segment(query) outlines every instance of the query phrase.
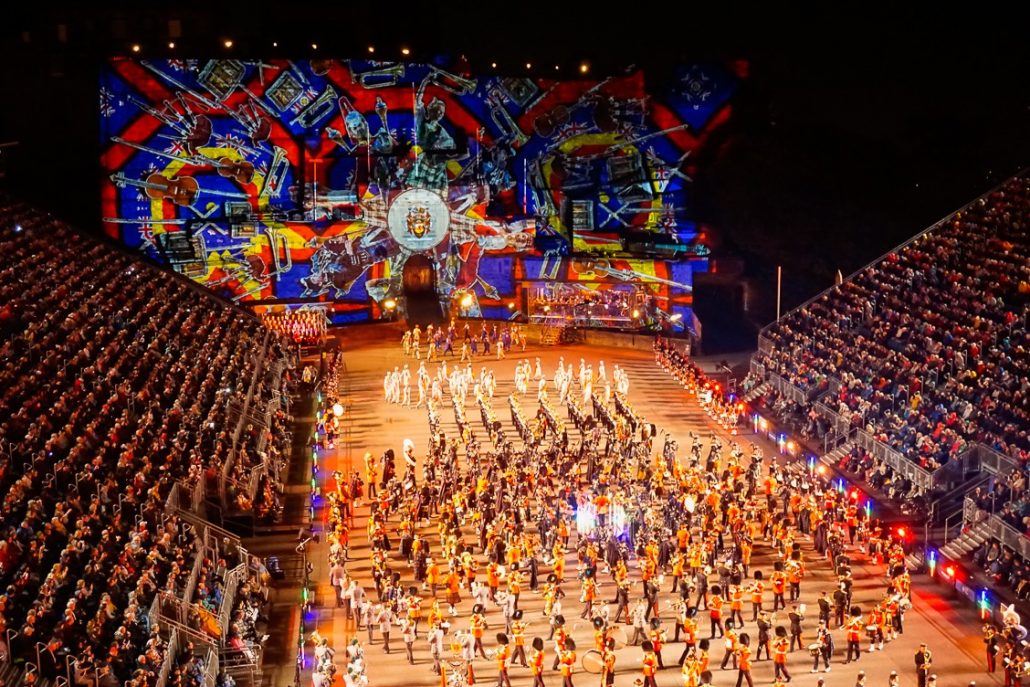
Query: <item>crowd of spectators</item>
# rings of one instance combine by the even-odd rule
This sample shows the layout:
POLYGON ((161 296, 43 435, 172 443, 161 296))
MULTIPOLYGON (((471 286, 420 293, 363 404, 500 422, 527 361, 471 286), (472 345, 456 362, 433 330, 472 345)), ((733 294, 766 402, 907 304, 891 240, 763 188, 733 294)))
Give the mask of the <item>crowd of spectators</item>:
MULTIPOLYGON (((279 341, 263 347, 266 332, 256 320, 105 245, 79 235, 57 221, 15 203, 1 200, 3 221, 0 227, 0 251, 5 257, 0 278, 0 552, 0 638, 14 637, 7 648, 12 662, 38 664, 38 677, 51 681, 65 674, 65 656, 73 658, 76 678, 85 684, 153 686, 168 651, 167 636, 150 607, 162 589, 180 594, 202 548, 196 528, 165 511, 166 500, 175 482, 195 482, 228 459, 233 448, 230 404, 243 401, 260 366, 285 353, 279 341)), ((200 685, 205 660, 187 643, 172 663, 171 685, 200 685)), ((205 595, 219 593, 205 578, 205 595)))
POLYGON ((1008 587, 1017 598, 1024 601, 1030 600, 1030 563, 1011 549, 995 539, 988 539, 976 549, 972 553, 971 557, 973 564, 982 569, 996 587, 1008 587))
POLYGON ((1028 396, 1030 392, 1030 335, 1027 330, 1030 273, 1030 177, 1020 176, 1012 179, 805 306, 783 318, 765 333, 773 348, 758 356, 767 371, 780 375, 815 399, 827 391, 824 401, 839 414, 926 469, 933 470, 959 455, 974 441, 1021 461, 1030 461, 1028 396))

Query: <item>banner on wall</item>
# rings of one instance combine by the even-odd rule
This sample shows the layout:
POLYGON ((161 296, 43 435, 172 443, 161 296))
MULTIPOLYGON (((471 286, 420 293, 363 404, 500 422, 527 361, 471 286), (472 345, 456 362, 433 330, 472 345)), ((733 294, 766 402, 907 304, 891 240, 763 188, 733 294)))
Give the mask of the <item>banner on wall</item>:
POLYGON ((641 71, 600 80, 557 81, 509 76, 473 76, 440 66, 352 60, 113 60, 104 69, 100 93, 103 180, 102 201, 105 229, 113 237, 240 304, 331 301, 334 323, 377 318, 383 301, 402 296, 403 268, 412 254, 430 257, 441 301, 472 296, 480 313, 503 312, 520 298, 516 275, 533 271, 526 260, 585 252, 625 259, 630 237, 650 236, 679 256, 673 261, 643 261, 629 272, 610 267, 606 278, 619 279, 633 272, 669 272, 665 262, 680 262, 688 285, 691 270, 704 268, 705 249, 687 215, 692 155, 729 116, 736 75, 717 66, 682 70, 666 93, 649 94, 641 71))

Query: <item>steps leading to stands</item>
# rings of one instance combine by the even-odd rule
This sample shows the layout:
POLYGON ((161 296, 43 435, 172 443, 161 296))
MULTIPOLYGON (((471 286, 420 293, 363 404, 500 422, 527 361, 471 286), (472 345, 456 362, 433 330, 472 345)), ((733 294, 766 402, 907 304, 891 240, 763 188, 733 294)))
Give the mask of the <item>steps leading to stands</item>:
POLYGON ((23 663, 15 664, 6 660, 10 657, 6 657, 4 662, 0 662, 0 684, 9 685, 16 685, 20 684, 25 670, 23 663))
POLYGON ((747 404, 751 403, 756 399, 765 395, 769 388, 768 383, 763 382, 752 389, 746 394, 743 396, 742 401, 747 404))
POLYGON ((540 336, 540 344, 546 346, 556 345, 560 343, 563 329, 563 327, 557 326, 546 326, 542 328, 540 336))
POLYGON ((985 521, 972 526, 969 530, 945 545, 940 549, 943 554, 954 560, 958 560, 967 556, 989 538, 989 522, 985 521))
POLYGON ((847 441, 823 456, 821 460, 825 463, 834 465, 837 465, 843 456, 849 453, 854 447, 854 443, 850 441, 847 441))

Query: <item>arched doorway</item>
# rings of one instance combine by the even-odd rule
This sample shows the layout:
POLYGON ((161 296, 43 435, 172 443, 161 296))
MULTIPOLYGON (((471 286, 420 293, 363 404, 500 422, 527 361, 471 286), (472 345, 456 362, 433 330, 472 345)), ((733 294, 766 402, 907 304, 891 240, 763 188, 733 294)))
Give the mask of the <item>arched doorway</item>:
POLYGON ((433 261, 429 256, 422 254, 414 254, 407 259, 403 268, 402 281, 405 300, 406 319, 410 322, 416 322, 421 324, 438 323, 442 318, 439 299, 436 292, 435 276, 435 266, 433 261))
POLYGON ((403 287, 405 295, 410 297, 417 294, 430 293, 435 297, 435 269, 432 261, 428 256, 421 254, 416 254, 409 257, 405 263, 403 270, 403 287))

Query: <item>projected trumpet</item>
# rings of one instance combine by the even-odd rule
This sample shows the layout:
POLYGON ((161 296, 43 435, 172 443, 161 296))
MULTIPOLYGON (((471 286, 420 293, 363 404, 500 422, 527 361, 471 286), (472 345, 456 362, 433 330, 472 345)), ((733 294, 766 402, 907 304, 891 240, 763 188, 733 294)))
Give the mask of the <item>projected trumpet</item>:
POLYGON ((521 147, 530 139, 521 129, 518 124, 507 111, 503 103, 503 99, 498 92, 492 90, 489 100, 491 105, 490 114, 492 120, 497 128, 502 132, 504 138, 510 138, 514 147, 521 147))
POLYGON ((476 88, 477 84, 476 80, 463 77, 439 68, 433 65, 429 65, 430 73, 428 78, 432 83, 449 92, 459 96, 466 95, 473 92, 476 88))
POLYGON ((359 73, 352 73, 352 81, 358 83, 363 87, 367 89, 371 89, 388 87, 396 85, 405 74, 405 66, 402 64, 394 64, 392 65, 359 73))
POLYGON ((320 120, 329 114, 336 106, 337 93, 331 85, 327 85, 325 90, 317 99, 313 101, 295 117, 290 121, 290 125, 299 125, 304 128, 311 128, 320 120))

